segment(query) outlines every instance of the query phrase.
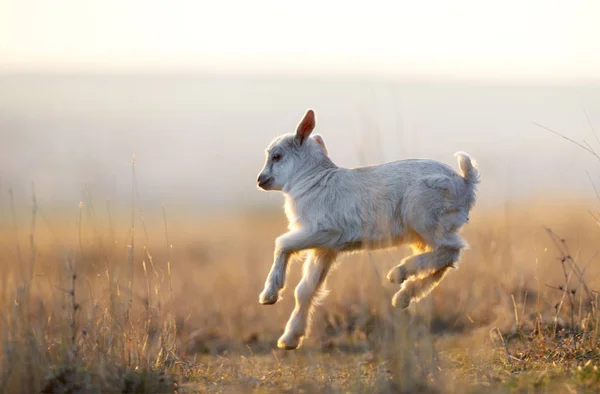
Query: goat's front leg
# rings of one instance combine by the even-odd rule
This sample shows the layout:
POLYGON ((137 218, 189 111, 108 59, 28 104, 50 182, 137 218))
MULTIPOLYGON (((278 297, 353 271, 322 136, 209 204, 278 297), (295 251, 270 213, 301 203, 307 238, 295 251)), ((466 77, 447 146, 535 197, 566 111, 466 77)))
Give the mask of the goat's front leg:
POLYGON ((312 308, 314 308, 314 304, 326 294, 323 288, 326 278, 336 256, 335 252, 319 249, 314 249, 304 261, 303 276, 295 290, 296 306, 286 326, 284 334, 280 337, 277 344, 279 348, 291 350, 299 347, 307 333, 312 308))
POLYGON ((284 289, 287 270, 288 262, 290 254, 286 253, 279 253, 275 252, 275 260, 265 282, 264 288, 259 297, 259 302, 264 305, 270 305, 276 303, 279 298, 279 291, 284 289))
POLYGON ((276 303, 279 298, 279 293, 285 286, 285 282, 289 258, 295 252, 307 249, 326 247, 335 242, 335 232, 324 230, 312 231, 304 229, 289 232, 277 238, 275 248, 275 253, 274 262, 268 275, 266 280, 264 289, 259 297, 259 302, 264 305, 270 305, 276 303))

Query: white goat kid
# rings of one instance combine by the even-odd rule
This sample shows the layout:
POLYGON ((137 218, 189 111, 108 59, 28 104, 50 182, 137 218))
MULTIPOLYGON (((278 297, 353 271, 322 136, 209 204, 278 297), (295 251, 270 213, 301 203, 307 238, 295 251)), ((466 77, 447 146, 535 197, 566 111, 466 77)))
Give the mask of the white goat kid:
POLYGON ((403 160, 376 166, 348 169, 337 167, 330 159, 323 140, 319 135, 310 136, 315 126, 315 116, 313 110, 308 110, 294 134, 281 135, 271 143, 266 152, 266 163, 258 178, 258 186, 264 190, 281 191, 285 197, 285 212, 289 221, 289 232, 276 239, 274 261, 259 299, 261 304, 275 304, 285 285, 288 262, 293 254, 307 250, 302 278, 295 291, 296 305, 283 334, 278 341, 278 347, 288 349, 298 348, 306 334, 313 303, 318 300, 328 273, 338 254, 344 252, 392 247, 408 243, 414 252, 386 275, 391 282, 402 285, 391 301, 395 307, 403 308, 425 296, 442 280, 449 268, 458 262, 461 250, 467 246, 457 232, 468 220, 468 215, 476 200, 476 187, 479 182, 479 173, 466 153, 457 153, 460 175, 447 165, 433 160, 419 159, 403 160))

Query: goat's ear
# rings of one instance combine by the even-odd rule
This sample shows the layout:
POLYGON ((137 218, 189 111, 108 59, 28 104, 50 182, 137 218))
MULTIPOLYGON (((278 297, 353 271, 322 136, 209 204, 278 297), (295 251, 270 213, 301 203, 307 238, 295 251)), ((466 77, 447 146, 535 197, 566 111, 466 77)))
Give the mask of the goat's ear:
POLYGON ((299 124, 297 128, 296 134, 296 138, 301 145, 309 136, 314 129, 316 124, 314 111, 311 109, 309 109, 304 116, 302 120, 299 124))
POLYGON ((324 141, 321 135, 316 134, 311 136, 311 138, 315 140, 322 148, 327 156, 328 154, 328 152, 324 141))

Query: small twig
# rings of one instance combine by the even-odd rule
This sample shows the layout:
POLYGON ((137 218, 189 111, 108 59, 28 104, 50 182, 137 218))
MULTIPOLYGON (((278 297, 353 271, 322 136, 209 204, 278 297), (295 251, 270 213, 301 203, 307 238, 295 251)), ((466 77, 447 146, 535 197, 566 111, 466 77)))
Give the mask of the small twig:
POLYGON ((516 359, 510 354, 508 347, 508 346, 502 334, 502 333, 498 327, 494 327, 490 332, 490 336, 491 335, 491 331, 496 331, 502 343, 506 356, 507 362, 510 363, 512 359, 516 359))
MULTIPOLYGON (((18 259, 19 267, 22 271, 23 267, 23 264, 19 238, 17 220, 16 212, 14 204, 14 197, 12 189, 9 189, 9 193, 10 203, 13 220, 13 226, 16 245, 18 259)), ((23 278, 23 273, 21 270, 21 272, 23 278)))
MULTIPOLYGON (((555 246, 561 255, 561 258, 569 261, 574 268, 586 292, 591 300, 591 294, 587 285, 584 279, 584 273, 575 262, 572 257, 569 249, 564 239, 560 237, 549 228, 544 226, 544 227, 551 238, 555 246), (558 238, 560 241, 560 245, 557 241, 558 238)), ((592 259, 596 256, 594 255, 592 259)))
POLYGON ((600 144, 600 139, 592 123, 586 110, 584 106, 582 104, 582 109, 586 118, 587 122, 591 129, 597 142, 600 144))
POLYGON ((166 211, 164 205, 161 205, 163 213, 164 229, 165 233, 165 237, 167 252, 167 262, 168 272, 170 291, 170 299, 172 305, 173 303, 173 292, 171 272, 171 246, 169 240, 168 233, 167 220, 166 211))
MULTIPOLYGON (((165 207, 161 204, 163 215, 164 224, 165 238, 167 250, 167 271, 169 283, 170 297, 170 309, 173 310, 173 291, 172 278, 171 255, 171 245, 169 241, 168 233, 167 218, 165 207)), ((175 317, 173 315, 172 319, 173 329, 173 346, 172 353, 176 355, 177 349, 177 343, 176 339, 177 335, 177 325, 175 317)))
POLYGON ((133 302, 133 293, 134 271, 134 263, 135 237, 135 186, 136 182, 135 169, 135 153, 132 157, 132 183, 131 218, 130 237, 130 241, 128 253, 128 265, 130 273, 129 292, 129 300, 127 312, 127 322, 130 323, 131 319, 131 313, 133 302))
MULTIPOLYGON (((561 299, 558 305, 557 304, 555 319, 555 327, 554 332, 556 332, 558 324, 558 318, 560 314, 560 311, 564 302, 565 296, 566 294, 569 298, 571 309, 571 315, 572 325, 573 323, 573 310, 572 312, 573 306, 572 301, 568 290, 568 286, 570 282, 571 277, 574 270, 573 267, 572 267, 566 278, 566 282, 561 299)), ((565 273, 566 275, 566 271, 564 271, 565 273)))
POLYGON ((586 146, 587 147, 591 150, 593 151, 593 147, 585 140, 582 140, 583 142, 586 146))
POLYGON ((563 292, 562 291, 564 290, 562 286, 560 286, 558 287, 547 284, 543 284, 547 287, 555 290, 563 292))
POLYGON ((592 188, 593 188, 597 198, 600 199, 600 194, 593 181, 593 180, 590 175, 588 171, 586 169, 586 173, 590 182, 591 186, 592 184, 592 188))
POLYGON ((577 266, 571 257, 568 248, 564 239, 559 237, 549 228, 544 226, 550 238, 561 255, 560 261, 565 279, 565 283, 562 296, 560 302, 556 305, 555 326, 554 332, 556 332, 560 311, 564 302, 565 296, 567 296, 569 301, 571 322, 571 330, 573 329, 574 321, 574 306, 571 293, 569 290, 570 279, 577 266), (568 259, 571 263, 571 269, 568 273, 565 264, 568 259), (558 237, 560 240, 560 244, 557 240, 558 237))
POLYGON ((514 315, 516 327, 516 331, 518 332, 520 327, 519 326, 519 319, 517 306, 516 301, 513 294, 511 294, 512 304, 513 302, 514 315))
POLYGON ((34 270, 36 253, 35 236, 36 223, 37 213, 37 200, 35 192, 35 186, 32 181, 32 217, 31 222, 30 243, 30 247, 31 251, 29 271, 29 276, 27 280, 28 282, 28 286, 30 286, 33 279, 33 274, 34 270))
POLYGON ((526 303, 528 296, 528 292, 529 291, 525 290, 523 298, 522 308, 521 312, 521 316, 525 316, 525 311, 526 303))
MULTIPOLYGON (((77 340, 78 329, 77 322, 77 313, 79 309, 79 305, 77 302, 76 294, 77 272, 77 257, 76 253, 70 265, 70 272, 71 288, 69 292, 72 304, 71 329, 72 327, 72 353, 73 357, 76 357, 78 353, 77 340)), ((80 254, 79 258, 83 258, 82 228, 82 221, 83 203, 79 202, 78 227, 78 242, 80 254)))
POLYGON ((134 262, 135 240, 135 194, 136 186, 135 163, 135 154, 132 155, 132 165, 131 208, 131 216, 130 239, 128 254, 128 264, 130 276, 129 287, 129 300, 126 315, 126 325, 130 330, 126 336, 128 340, 129 351, 127 351, 128 363, 129 367, 133 363, 131 349, 131 342, 133 334, 131 330, 133 324, 132 320, 132 316, 134 284, 134 262))
POLYGON ((550 132, 576 145, 583 149, 594 156, 595 157, 600 161, 600 156, 595 152, 591 149, 580 143, 566 136, 547 127, 542 125, 535 122, 533 122, 533 124, 550 132))
POLYGON ((600 219, 592 212, 588 210, 589 213, 596 222, 599 226, 600 224, 600 219))

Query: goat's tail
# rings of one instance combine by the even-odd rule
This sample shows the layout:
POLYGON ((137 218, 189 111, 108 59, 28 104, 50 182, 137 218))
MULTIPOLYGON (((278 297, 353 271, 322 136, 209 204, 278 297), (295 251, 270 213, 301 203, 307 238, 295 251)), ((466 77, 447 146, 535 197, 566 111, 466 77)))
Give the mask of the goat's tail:
POLYGON ((464 152, 457 152, 453 155, 458 158, 458 162, 459 168, 463 177, 467 183, 476 184, 480 182, 480 175, 478 170, 476 167, 476 162, 470 158, 468 154, 464 152))

